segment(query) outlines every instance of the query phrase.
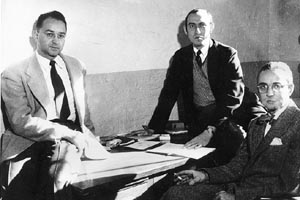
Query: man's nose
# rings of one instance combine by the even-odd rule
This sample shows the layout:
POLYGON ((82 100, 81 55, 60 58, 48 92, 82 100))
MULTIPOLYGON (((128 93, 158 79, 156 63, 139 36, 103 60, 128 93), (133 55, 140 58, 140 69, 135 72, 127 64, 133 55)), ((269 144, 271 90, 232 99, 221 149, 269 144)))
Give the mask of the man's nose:
POLYGON ((272 87, 268 87, 267 90, 267 94, 266 92, 267 96, 271 96, 274 95, 274 89, 273 91, 272 87))
POLYGON ((198 25, 195 30, 196 33, 201 33, 201 29, 198 25))
POLYGON ((61 39, 60 35, 58 34, 54 34, 52 38, 52 41, 56 43, 58 43, 61 39))
POLYGON ((57 44, 59 41, 58 36, 54 36, 52 40, 53 43, 57 44))

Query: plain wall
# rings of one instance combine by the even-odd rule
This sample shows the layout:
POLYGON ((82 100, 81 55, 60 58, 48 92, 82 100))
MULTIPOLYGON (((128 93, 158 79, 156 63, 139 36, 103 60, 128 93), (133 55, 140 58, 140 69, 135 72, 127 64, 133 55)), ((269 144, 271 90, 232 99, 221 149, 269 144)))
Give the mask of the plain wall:
MULTIPOLYGON (((288 62, 293 69, 297 87, 294 96, 299 97, 299 81, 298 66, 299 62, 300 4, 299 0, 163 0, 50 0, 1 0, 1 70, 8 65, 32 54, 32 50, 29 41, 32 25, 39 14, 53 10, 61 11, 65 16, 68 23, 68 30, 65 47, 63 53, 77 57, 85 63, 88 71, 87 82, 88 98, 92 116, 98 135, 110 135, 127 132, 141 128, 141 124, 147 124, 155 107, 170 59, 177 49, 189 43, 182 30, 182 22, 189 11, 196 7, 208 9, 213 15, 216 26, 212 37, 237 49, 244 71, 246 84, 255 90, 255 73, 262 63, 271 60, 280 60, 288 62)), ((172 120, 177 118, 176 106, 171 116, 172 120)))
POLYGON ((299 52, 298 44, 299 26, 299 2, 295 0, 183 0, 66 0, 25 0, 1 0, 1 7, 2 49, 3 67, 31 54, 31 49, 28 38, 31 33, 32 24, 37 18, 39 14, 53 10, 61 11, 65 16, 68 23, 68 30, 64 52, 79 58, 87 65, 88 73, 92 74, 117 72, 167 68, 169 59, 176 50, 187 43, 183 33, 181 23, 189 10, 196 7, 205 8, 212 12, 215 21, 216 27, 213 33, 213 37, 236 48, 242 62, 248 62, 278 58, 288 60, 297 59, 299 52))

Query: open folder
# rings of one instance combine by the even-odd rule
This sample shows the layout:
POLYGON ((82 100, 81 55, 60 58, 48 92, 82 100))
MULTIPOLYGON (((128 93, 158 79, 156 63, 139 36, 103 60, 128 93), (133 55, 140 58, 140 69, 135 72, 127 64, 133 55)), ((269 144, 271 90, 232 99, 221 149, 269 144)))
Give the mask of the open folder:
POLYGON ((153 149, 152 149, 146 151, 152 153, 157 153, 161 154, 179 156, 196 159, 199 159, 204 156, 215 150, 215 148, 201 147, 202 148, 193 149, 189 149, 185 148, 183 144, 176 144, 170 143, 166 143, 162 145, 153 149))

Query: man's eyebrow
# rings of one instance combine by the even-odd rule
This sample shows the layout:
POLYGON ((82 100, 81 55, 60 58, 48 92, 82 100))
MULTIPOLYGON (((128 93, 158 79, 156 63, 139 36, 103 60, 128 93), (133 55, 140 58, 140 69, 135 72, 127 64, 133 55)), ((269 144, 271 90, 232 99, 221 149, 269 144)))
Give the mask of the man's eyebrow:
POLYGON ((45 32, 54 32, 54 31, 50 29, 46 29, 45 32))
POLYGON ((260 82, 256 85, 266 85, 268 84, 264 82, 260 82))
MULTIPOLYGON (((46 29, 48 30, 45 30, 45 32, 49 32, 54 33, 56 32, 50 29, 46 29)), ((58 32, 58 34, 66 34, 66 32, 58 32)))
MULTIPOLYGON (((270 83, 272 84, 283 84, 283 83, 276 81, 274 82, 270 83)), ((263 82, 259 82, 258 85, 263 84, 269 85, 267 83, 263 82)))

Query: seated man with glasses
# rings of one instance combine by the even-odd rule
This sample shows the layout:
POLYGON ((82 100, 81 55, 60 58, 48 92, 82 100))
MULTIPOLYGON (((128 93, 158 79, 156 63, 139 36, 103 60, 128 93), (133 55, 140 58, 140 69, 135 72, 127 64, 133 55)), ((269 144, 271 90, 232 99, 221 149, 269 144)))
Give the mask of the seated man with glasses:
POLYGON ((175 179, 177 185, 172 187, 164 194, 163 199, 177 200, 182 199, 197 200, 195 199, 208 200, 216 199, 237 200, 249 200, 254 199, 259 196, 282 194, 283 193, 299 193, 300 144, 300 111, 290 97, 294 89, 293 78, 292 73, 288 65, 282 62, 270 62, 262 67, 257 77, 257 87, 261 101, 269 113, 255 119, 250 122, 248 135, 237 154, 228 164, 213 168, 199 168, 195 170, 186 170, 178 172, 175 179))

